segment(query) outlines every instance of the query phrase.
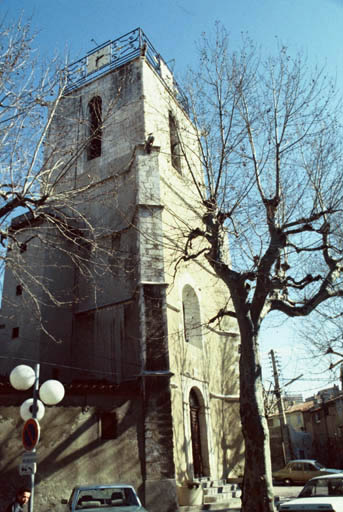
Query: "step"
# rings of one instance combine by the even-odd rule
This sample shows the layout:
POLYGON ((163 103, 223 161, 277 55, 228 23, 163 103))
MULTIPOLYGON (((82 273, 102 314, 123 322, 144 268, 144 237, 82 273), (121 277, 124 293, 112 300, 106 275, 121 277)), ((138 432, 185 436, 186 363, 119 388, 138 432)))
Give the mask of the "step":
POLYGON ((231 495, 225 494, 217 494, 219 495, 205 496, 203 498, 203 502, 204 504, 213 503, 225 502, 229 502, 232 497, 231 495))
POLYGON ((224 485, 222 486, 213 486, 206 488, 203 489, 205 495, 214 494, 228 493, 234 490, 231 485, 224 485))
POLYGON ((221 504, 223 503, 212 504, 193 506, 179 506, 179 512, 204 512, 213 511, 218 512, 241 511, 241 499, 233 499, 229 503, 221 504))
POLYGON ((189 487, 193 486, 202 492, 202 504, 205 506, 225 504, 226 505, 233 501, 241 499, 241 490, 240 485, 236 482, 231 481, 229 482, 225 479, 211 480, 207 477, 203 478, 195 479, 188 483, 189 487))
MULTIPOLYGON (((241 494, 241 489, 236 489, 238 490, 232 490, 225 492, 204 492, 203 498, 203 502, 204 504, 221 502, 229 502, 233 498, 240 498, 241 494)), ((212 490, 215 491, 215 489, 212 490)))

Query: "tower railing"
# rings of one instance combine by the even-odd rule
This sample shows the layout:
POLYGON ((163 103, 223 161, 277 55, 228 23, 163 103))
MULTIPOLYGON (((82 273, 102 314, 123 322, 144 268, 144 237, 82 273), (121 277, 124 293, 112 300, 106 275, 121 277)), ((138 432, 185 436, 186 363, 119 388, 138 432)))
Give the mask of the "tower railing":
POLYGON ((165 84, 177 98, 185 110, 188 111, 187 104, 187 99, 175 80, 172 72, 167 64, 155 49, 150 41, 141 28, 138 28, 112 41, 107 41, 88 52, 85 56, 69 65, 67 69, 67 80, 66 93, 78 88, 90 82, 111 70, 118 68, 140 56, 144 55, 150 64, 159 75, 165 84), (172 81, 167 81, 163 75, 162 67, 167 68, 172 81))

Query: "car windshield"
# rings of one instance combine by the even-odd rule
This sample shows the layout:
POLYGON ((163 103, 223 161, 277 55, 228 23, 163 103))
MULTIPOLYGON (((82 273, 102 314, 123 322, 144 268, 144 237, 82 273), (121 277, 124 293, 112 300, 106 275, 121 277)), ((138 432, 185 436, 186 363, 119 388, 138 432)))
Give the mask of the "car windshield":
POLYGON ((310 497, 318 497, 339 496, 343 496, 343 478, 321 478, 319 479, 312 480, 307 483, 299 494, 299 498, 310 497))
POLYGON ((110 487, 106 488, 99 488, 80 490, 77 499, 76 510, 81 510, 89 508, 101 508, 129 506, 139 506, 139 503, 135 494, 131 488, 121 487, 110 487))
POLYGON ((317 468, 319 469, 323 469, 324 467, 322 464, 317 461, 314 462, 314 463, 317 468))

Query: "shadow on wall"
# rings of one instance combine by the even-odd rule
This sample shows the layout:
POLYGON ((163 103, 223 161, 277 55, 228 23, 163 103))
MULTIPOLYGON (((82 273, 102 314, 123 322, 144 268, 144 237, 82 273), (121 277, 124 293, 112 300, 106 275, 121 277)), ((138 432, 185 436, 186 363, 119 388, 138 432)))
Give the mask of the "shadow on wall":
MULTIPOLYGON (((116 428, 116 439, 110 440, 101 439, 99 428, 99 409, 93 406, 81 407, 55 407, 47 411, 41 423, 41 436, 37 449, 37 465, 35 502, 38 506, 54 508, 62 498, 68 498, 74 485, 85 483, 113 482, 119 480, 132 482, 137 488, 141 480, 141 471, 136 450, 142 452, 137 445, 142 436, 140 430, 140 406, 139 401, 124 400, 119 403, 111 397, 111 405, 121 411, 116 428)), ((0 506, 8 505, 18 487, 29 484, 28 478, 20 476, 18 471, 24 449, 21 440, 23 423, 19 416, 18 408, 8 406, 0 419, 2 426, 0 450, 1 465, 0 478, 0 506), (6 422, 10 422, 10 428, 5 431, 6 422), (4 415, 11 408, 10 414, 4 415)))
MULTIPOLYGON (((222 456, 222 478, 242 476, 244 471, 244 444, 240 424, 239 402, 228 402, 224 400, 218 400, 214 399, 212 402, 217 401, 218 430, 221 434, 218 438, 218 445, 213 448, 222 456)), ((222 390, 223 394, 232 395, 237 395, 237 381, 238 377, 237 366, 238 366, 237 353, 238 348, 236 343, 230 343, 230 339, 226 339, 222 346, 222 354, 221 358, 222 366, 221 370, 222 380, 222 390)))
MULTIPOLYGON (((205 382, 209 382, 209 392, 214 391, 219 395, 238 395, 238 343, 231 338, 213 333, 206 325, 202 325, 203 341, 200 347, 198 342, 193 349, 185 339, 184 333, 176 330, 169 335, 170 343, 174 345, 172 367, 178 368, 181 375, 190 375, 194 366, 205 382), (189 357, 189 347, 193 353, 195 349, 199 355, 196 362, 189 357), (205 342, 205 335, 209 337, 205 342)), ((242 476, 244 467, 244 445, 240 425, 239 402, 229 402, 223 399, 210 397, 209 405, 210 411, 209 421, 215 422, 215 427, 207 425, 212 437, 212 447, 217 464, 217 468, 211 468, 211 477, 221 479, 242 476)), ((192 439, 187 439, 185 432, 185 425, 190 419, 184 417, 185 409, 181 422, 174 421, 173 427, 174 431, 175 452, 178 460, 176 467, 176 478, 178 485, 183 485, 192 480, 193 476, 188 471, 189 466, 194 468, 192 439)), ((182 397, 174 399, 188 402, 189 397, 183 396, 184 389, 178 389, 177 394, 182 393, 182 397)), ((177 313, 173 322, 174 327, 178 325, 177 313)), ((201 444, 208 442, 208 440, 202 439, 201 444)), ((199 332, 198 325, 194 331, 199 332)), ((193 380, 195 388, 197 381, 193 380)))

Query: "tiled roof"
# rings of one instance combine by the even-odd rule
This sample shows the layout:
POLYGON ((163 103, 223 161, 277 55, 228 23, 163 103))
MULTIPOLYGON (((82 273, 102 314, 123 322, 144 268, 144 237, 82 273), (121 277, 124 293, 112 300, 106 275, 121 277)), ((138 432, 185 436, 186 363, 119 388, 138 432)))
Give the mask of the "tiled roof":
POLYGON ((298 403, 286 409, 285 412, 287 414, 298 412, 303 412, 307 411, 313 407, 314 405, 314 401, 308 401, 306 402, 298 403))

